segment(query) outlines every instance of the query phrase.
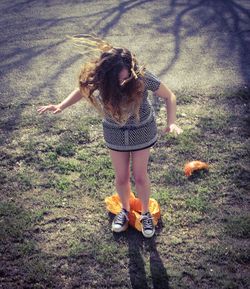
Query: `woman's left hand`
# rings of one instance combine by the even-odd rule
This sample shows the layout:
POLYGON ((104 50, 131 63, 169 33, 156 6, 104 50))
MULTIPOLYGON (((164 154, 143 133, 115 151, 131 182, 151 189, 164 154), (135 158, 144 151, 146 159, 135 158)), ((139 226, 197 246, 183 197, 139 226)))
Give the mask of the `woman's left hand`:
POLYGON ((182 133, 184 131, 175 124, 172 124, 163 130, 163 134, 169 133, 173 133, 174 135, 175 136, 176 136, 182 133))

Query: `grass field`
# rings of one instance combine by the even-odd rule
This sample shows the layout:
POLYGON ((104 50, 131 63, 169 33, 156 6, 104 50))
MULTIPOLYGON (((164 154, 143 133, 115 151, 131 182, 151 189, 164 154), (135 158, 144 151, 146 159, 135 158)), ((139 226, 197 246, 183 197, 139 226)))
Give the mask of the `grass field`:
MULTIPOLYGON (((177 92, 178 102, 178 123, 185 132, 177 138, 171 135, 161 136, 158 143, 152 150, 149 167, 152 186, 152 195, 161 205, 161 219, 154 238, 147 240, 138 232, 131 228, 126 232, 119 235, 112 234, 110 227, 112 218, 105 209, 104 197, 114 194, 114 175, 108 153, 102 138, 100 119, 81 103, 59 115, 37 115, 36 110, 38 103, 14 103, 1 105, 1 162, 0 179, 1 189, 0 222, 0 289, 45 288, 112 288, 116 289, 129 288, 137 289, 152 288, 200 288, 224 289, 249 288, 249 234, 250 230, 249 207, 250 175, 249 148, 250 107, 249 102, 250 92, 247 88, 239 91, 207 96, 198 95, 188 96, 181 92, 177 92), (210 163, 209 171, 201 171, 188 178, 184 176, 183 167, 186 162, 197 159, 210 163), (13 118, 18 110, 19 116, 18 121, 13 118)), ((165 115, 164 108, 160 105, 157 111, 157 120, 159 129, 163 128, 165 115)))

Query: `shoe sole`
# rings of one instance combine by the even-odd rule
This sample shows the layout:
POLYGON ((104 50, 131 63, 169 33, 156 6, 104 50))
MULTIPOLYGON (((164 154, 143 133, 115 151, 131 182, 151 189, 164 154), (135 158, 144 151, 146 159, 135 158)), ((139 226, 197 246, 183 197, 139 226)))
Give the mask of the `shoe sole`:
POLYGON ((128 226, 128 221, 124 226, 118 229, 119 228, 113 228, 112 226, 111 230, 114 232, 119 233, 124 231, 127 230, 128 226))
POLYGON ((153 237, 154 233, 155 235, 155 230, 150 234, 145 234, 145 233, 143 230, 142 233, 145 238, 149 238, 153 237))

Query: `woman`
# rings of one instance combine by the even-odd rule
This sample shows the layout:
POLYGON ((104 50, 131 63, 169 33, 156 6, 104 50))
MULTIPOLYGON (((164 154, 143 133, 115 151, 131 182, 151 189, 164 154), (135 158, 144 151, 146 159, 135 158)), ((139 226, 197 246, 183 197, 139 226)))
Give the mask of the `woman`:
POLYGON ((109 149, 112 162, 115 172, 115 185, 122 204, 122 210, 115 217, 112 223, 112 231, 117 232, 121 232, 127 229, 128 225, 129 199, 131 190, 130 185, 130 160, 132 160, 132 170, 134 178, 136 190, 142 206, 141 220, 142 226, 142 234, 148 238, 154 236, 155 230, 151 215, 149 211, 150 182, 147 169, 150 152, 150 148, 157 142, 157 130, 154 112, 152 107, 148 101, 148 90, 152 91, 158 96, 165 100, 167 112, 167 124, 165 129, 165 133, 171 132, 179 135, 183 131, 175 124, 176 116, 176 97, 170 89, 166 86, 155 76, 143 68, 139 68, 137 61, 132 53, 127 48, 113 47, 108 43, 93 37, 92 42, 101 52, 100 57, 85 64, 82 69, 79 76, 79 88, 75 90, 63 101, 60 104, 43 106, 38 109, 39 114, 49 111, 54 113, 58 113, 77 102, 83 98, 87 99, 103 116, 103 133, 106 144, 109 149))

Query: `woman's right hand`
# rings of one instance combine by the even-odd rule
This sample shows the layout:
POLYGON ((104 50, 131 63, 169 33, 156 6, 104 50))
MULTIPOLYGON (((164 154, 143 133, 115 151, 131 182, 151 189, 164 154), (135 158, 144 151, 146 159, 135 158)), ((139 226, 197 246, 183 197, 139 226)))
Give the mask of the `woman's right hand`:
POLYGON ((47 111, 50 111, 54 113, 52 114, 56 114, 62 112, 62 110, 59 105, 55 105, 51 104, 50 105, 44 106, 39 107, 37 110, 38 113, 41 114, 47 111))

